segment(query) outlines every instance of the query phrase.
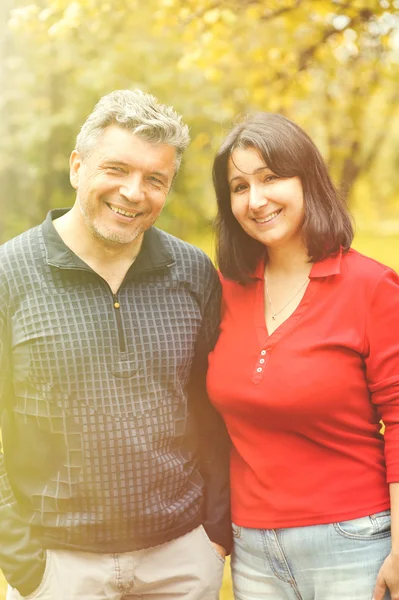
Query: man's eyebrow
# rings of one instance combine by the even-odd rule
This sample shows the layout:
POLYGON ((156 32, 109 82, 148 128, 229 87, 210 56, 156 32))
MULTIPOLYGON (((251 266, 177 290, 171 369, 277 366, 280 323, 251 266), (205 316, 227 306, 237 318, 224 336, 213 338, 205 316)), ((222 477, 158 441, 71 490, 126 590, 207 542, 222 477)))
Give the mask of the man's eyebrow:
POLYGON ((166 181, 168 178, 168 177, 167 173, 160 171, 153 171, 152 170, 151 175, 156 175, 156 176, 164 178, 166 181))
MULTIPOLYGON (((255 175, 266 169, 271 170, 267 165, 265 165, 256 169, 251 173, 246 173, 243 171, 241 171, 243 175, 255 175)), ((243 176, 241 175, 233 177, 230 181, 230 185, 234 180, 239 179, 243 176)))
POLYGON ((105 158, 103 161, 104 164, 110 164, 122 166, 129 167, 129 164, 123 161, 115 159, 109 158, 105 158))
MULTIPOLYGON (((109 158, 108 159, 104 159, 104 164, 110 164, 114 165, 123 166, 130 169, 131 165, 130 164, 120 160, 109 158)), ((160 177, 166 180, 167 182, 168 178, 168 174, 166 172, 158 171, 151 171, 150 174, 153 175, 160 177)))

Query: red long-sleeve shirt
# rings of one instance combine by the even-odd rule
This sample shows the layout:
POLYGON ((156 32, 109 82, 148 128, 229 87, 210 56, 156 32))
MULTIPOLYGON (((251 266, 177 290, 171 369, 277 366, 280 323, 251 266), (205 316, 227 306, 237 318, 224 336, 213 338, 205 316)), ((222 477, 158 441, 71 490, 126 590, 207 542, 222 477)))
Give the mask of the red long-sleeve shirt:
POLYGON ((231 463, 232 498, 232 518, 239 525, 258 528, 279 528, 334 522, 372 514, 389 507, 389 482, 399 482, 399 276, 389 268, 354 251, 313 264, 307 290, 297 309, 272 335, 268 335, 264 317, 264 264, 259 264, 254 282, 244 286, 224 279, 223 315, 219 340, 209 359, 208 388, 211 399, 225 419, 233 444, 231 463), (382 418, 386 427, 385 438, 379 433, 382 418))

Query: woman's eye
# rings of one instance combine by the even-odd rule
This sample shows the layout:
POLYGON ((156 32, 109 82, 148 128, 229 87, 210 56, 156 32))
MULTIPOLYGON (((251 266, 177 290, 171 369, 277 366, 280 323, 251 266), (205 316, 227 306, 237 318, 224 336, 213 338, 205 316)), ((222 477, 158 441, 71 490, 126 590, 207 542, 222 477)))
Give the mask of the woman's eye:
POLYGON ((269 175, 265 177, 264 182, 270 183, 269 182, 279 179, 278 178, 278 176, 274 175, 269 175))
POLYGON ((233 190, 234 193, 239 193, 245 190, 247 186, 244 184, 238 184, 233 190))

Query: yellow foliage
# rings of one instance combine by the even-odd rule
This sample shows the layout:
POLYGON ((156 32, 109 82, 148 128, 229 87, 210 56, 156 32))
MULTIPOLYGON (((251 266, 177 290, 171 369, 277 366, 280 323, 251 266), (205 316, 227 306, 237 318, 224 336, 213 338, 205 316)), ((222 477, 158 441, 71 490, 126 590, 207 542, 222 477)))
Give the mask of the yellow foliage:
POLYGON ((197 233, 207 229, 214 206, 208 182, 212 154, 235 116, 254 110, 282 112, 304 126, 322 147, 336 182, 358 213, 360 222, 370 222, 371 214, 378 212, 373 202, 361 204, 357 201, 358 187, 373 189, 378 164, 378 207, 385 207, 377 219, 395 219, 393 207, 398 205, 399 173, 397 166, 397 127, 389 127, 398 120, 397 82, 399 75, 396 47, 397 33, 388 29, 398 16, 399 8, 392 3, 385 9, 379 0, 354 0, 350 3, 337 3, 333 0, 252 0, 246 3, 239 0, 131 0, 44 0, 37 4, 24 0, 15 0, 4 33, 10 40, 0 76, 0 107, 5 111, 0 123, 0 182, 4 191, 1 201, 7 208, 2 228, 3 239, 18 231, 14 224, 37 223, 53 202, 69 204, 73 197, 67 179, 67 158, 81 122, 100 95, 116 88, 137 86, 154 93, 163 101, 175 105, 184 115, 194 133, 190 159, 196 168, 188 168, 176 181, 172 228, 197 233), (192 225, 187 226, 187 203, 197 211, 192 225), (211 142, 201 142, 200 132, 206 132, 211 142), (15 200, 11 207, 7 200, 10 196, 15 200), (29 210, 25 205, 29 194, 29 210), (65 157, 65 169, 60 168, 65 157))
POLYGON ((203 17, 204 22, 209 25, 212 24, 216 23, 219 19, 221 15, 220 9, 216 8, 205 12, 205 13, 203 17))

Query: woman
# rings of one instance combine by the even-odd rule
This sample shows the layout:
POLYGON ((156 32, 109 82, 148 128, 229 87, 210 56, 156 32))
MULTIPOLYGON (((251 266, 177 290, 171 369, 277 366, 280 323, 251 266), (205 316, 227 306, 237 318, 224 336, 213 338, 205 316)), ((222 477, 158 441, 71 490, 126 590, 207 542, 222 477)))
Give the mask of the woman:
POLYGON ((391 269, 350 249, 353 235, 350 217, 338 197, 319 151, 303 130, 281 115, 261 113, 234 128, 223 144, 214 162, 214 180, 218 204, 218 258, 224 291, 223 316, 219 341, 210 357, 208 383, 210 397, 224 417, 233 443, 231 466, 233 531, 236 540, 231 564, 236 599, 365 600, 399 597, 399 278, 391 269), (386 425, 385 439, 380 433, 380 418, 386 425))

